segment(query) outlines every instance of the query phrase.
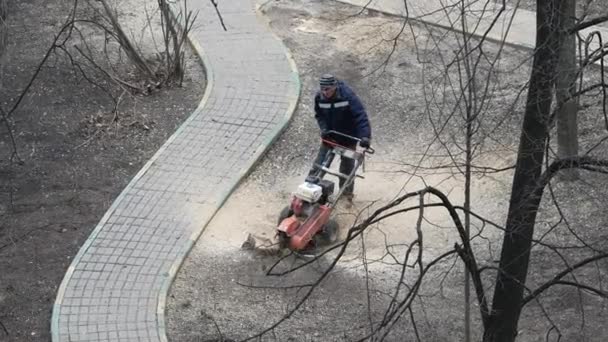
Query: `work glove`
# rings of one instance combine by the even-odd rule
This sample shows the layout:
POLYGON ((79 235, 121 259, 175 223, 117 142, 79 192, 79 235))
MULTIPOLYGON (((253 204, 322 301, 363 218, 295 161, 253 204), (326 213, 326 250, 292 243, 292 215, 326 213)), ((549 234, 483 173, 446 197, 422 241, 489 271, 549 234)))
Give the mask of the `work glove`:
POLYGON ((370 138, 365 137, 361 139, 359 145, 363 148, 369 148, 371 143, 371 142, 370 138))

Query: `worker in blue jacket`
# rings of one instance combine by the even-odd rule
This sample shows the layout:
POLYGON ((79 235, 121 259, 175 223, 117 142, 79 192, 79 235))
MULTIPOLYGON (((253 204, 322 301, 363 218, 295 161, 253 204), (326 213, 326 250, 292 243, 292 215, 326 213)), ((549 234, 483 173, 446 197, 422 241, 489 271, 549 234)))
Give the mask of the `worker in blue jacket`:
MULTIPOLYGON (((330 134, 330 131, 336 131, 347 135, 356 137, 361 140, 359 144, 362 148, 369 148, 371 141, 371 128, 366 111, 359 98, 345 82, 337 80, 333 75, 325 74, 320 79, 320 89, 316 94, 314 100, 315 117, 321 132, 321 137, 326 140, 332 140, 339 144, 352 149, 356 148, 357 142, 347 137, 335 134, 330 134)), ((354 160, 342 156, 339 171, 344 174, 350 174, 354 166, 354 160)), ((322 143, 314 163, 321 166, 330 147, 322 143)), ((354 196, 354 181, 344 190, 343 195, 351 202, 354 196)), ((314 175, 316 171, 314 166, 309 175, 314 175)), ((344 180, 340 178, 340 187, 342 188, 344 180)))

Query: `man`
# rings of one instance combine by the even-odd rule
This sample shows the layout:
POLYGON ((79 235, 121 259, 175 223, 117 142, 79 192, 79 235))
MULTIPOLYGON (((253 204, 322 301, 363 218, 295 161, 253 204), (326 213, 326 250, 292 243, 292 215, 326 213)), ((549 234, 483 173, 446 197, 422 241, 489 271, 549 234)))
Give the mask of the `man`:
MULTIPOLYGON (((320 91, 316 93, 314 100, 315 116, 323 139, 329 139, 341 145, 355 149, 358 142, 343 136, 328 133, 332 130, 361 139, 359 144, 363 148, 370 148, 371 136, 371 129, 366 111, 360 100, 353 90, 342 81, 337 80, 333 75, 325 74, 320 79, 320 91)), ((344 174, 350 174, 354 167, 354 160, 342 156, 339 171, 344 174)), ((322 165, 329 147, 322 143, 314 163, 318 165, 322 165)), ((344 190, 343 195, 351 202, 354 196, 354 181, 344 190)), ((339 179, 340 189, 344 184, 344 179, 339 179)), ((313 168, 308 175, 313 175, 317 172, 313 168)))

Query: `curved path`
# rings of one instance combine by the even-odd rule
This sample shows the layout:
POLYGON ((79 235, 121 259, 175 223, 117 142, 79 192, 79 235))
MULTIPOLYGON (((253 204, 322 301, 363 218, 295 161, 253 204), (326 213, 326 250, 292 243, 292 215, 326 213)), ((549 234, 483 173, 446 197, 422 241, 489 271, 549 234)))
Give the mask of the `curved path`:
MULTIPOLYGON (((466 20, 470 24, 466 31, 477 37, 484 37, 497 42, 504 42, 509 45, 531 49, 535 49, 536 33, 536 12, 507 5, 503 8, 502 2, 480 1, 467 2, 466 20)), ((340 2, 360 7, 364 7, 384 13, 405 17, 431 25, 450 30, 462 31, 462 21, 459 0, 411 0, 406 3, 402 0, 336 0, 340 2)), ((597 31, 604 37, 608 37, 608 28, 600 25, 594 25, 579 32, 586 37, 597 31)), ((596 37, 589 44, 590 51, 600 49, 600 42, 596 37)), ((599 59, 595 64, 600 64, 599 59)))
POLYGON ((192 43, 203 60, 207 73, 207 89, 199 107, 134 178, 112 205, 81 249, 68 270, 60 287, 54 307, 51 327, 53 342, 98 341, 166 341, 164 316, 166 295, 179 266, 203 229, 231 192, 287 124, 295 108, 300 89, 299 77, 289 53, 258 16, 254 0, 220 1, 220 8, 227 30, 223 30, 211 2, 200 0, 188 3, 192 10, 198 11, 197 28, 191 35, 192 43))

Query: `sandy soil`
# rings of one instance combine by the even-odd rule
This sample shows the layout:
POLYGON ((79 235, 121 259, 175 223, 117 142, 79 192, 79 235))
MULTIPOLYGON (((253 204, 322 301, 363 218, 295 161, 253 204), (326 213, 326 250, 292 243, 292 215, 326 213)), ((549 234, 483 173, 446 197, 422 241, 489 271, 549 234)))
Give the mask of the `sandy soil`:
MULTIPOLYGON (((338 4, 325 5, 316 1, 290 2, 273 2, 265 8, 273 27, 294 54, 303 82, 303 96, 291 125, 248 179, 231 197, 206 229, 175 281, 169 301, 169 335, 173 341, 204 341, 220 338, 215 324, 226 338, 239 339, 267 327, 281 317, 303 294, 305 290, 255 289, 247 286, 280 286, 307 283, 316 278, 332 258, 324 258, 318 264, 288 278, 265 278, 263 273, 276 261, 276 257, 262 257, 239 249, 249 233, 267 237, 273 237, 278 213, 289 201, 291 192, 303 180, 316 151, 318 135, 310 105, 319 73, 329 70, 351 83, 367 105, 373 127, 376 154, 367 159, 364 180, 358 180, 354 208, 338 205, 335 216, 341 227, 342 238, 361 211, 361 218, 402 193, 421 189, 425 184, 436 186, 450 194, 453 201, 460 204, 463 200, 461 180, 450 174, 432 171, 422 179, 407 173, 403 163, 417 164, 417 154, 431 136, 424 118, 420 90, 414 89, 421 76, 411 40, 405 38, 388 72, 366 77, 387 55, 373 48, 399 24, 392 19, 374 14, 346 20, 354 9, 338 4), (337 12, 339 19, 331 17, 337 12)), ((294 318, 276 330, 279 341, 351 341, 365 333, 370 315, 376 319, 382 313, 397 274, 395 268, 380 261, 370 263, 367 270, 375 276, 366 278, 360 245, 359 239, 348 251, 338 267, 294 318), (367 311, 367 286, 372 287, 371 310, 367 311)), ((381 259, 387 243, 398 245, 409 244, 416 238, 415 213, 389 219, 374 227, 365 235, 366 259, 381 259)), ((425 260, 429 260, 453 245, 458 238, 442 210, 428 210, 429 223, 425 224, 425 260)), ((509 174, 494 178, 483 178, 472 191, 477 195, 476 210, 501 215, 506 209, 505 196, 496 196, 506 192, 509 174)), ((420 328, 438 340, 446 340, 454 332, 420 328)), ((412 329, 402 327, 395 331, 395 338, 411 337, 412 329)), ((462 307, 462 301, 455 296, 441 305, 462 307)), ((511 156, 506 154, 491 161, 500 164, 508 163, 511 156)), ((435 314, 424 320, 441 322, 435 314)), ((290 257, 288 264, 302 262, 290 257)), ((404 248, 394 247, 397 254, 404 248)), ((452 282, 463 282, 457 276, 452 282)))

